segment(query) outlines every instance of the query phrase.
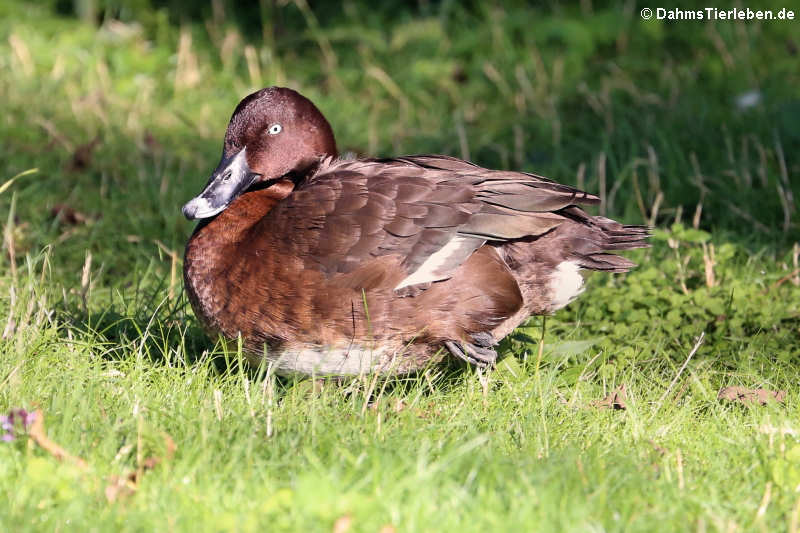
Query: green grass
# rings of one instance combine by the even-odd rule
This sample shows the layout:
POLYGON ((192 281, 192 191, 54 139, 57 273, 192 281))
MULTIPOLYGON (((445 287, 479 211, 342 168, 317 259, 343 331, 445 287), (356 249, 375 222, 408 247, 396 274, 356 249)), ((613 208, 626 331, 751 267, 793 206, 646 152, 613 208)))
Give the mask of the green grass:
POLYGON ((794 283, 800 227, 794 203, 800 195, 800 99, 796 23, 669 24, 639 20, 639 6, 524 8, 442 2, 409 7, 310 9, 301 2, 215 14, 199 9, 179 25, 177 11, 109 8, 103 25, 88 24, 39 6, 6 1, 0 11, 0 184, 33 167, 0 194, 0 217, 4 230, 0 275, 0 410, 42 408, 49 438, 88 462, 87 470, 58 460, 24 437, 0 445, 0 527, 3 531, 52 530, 328 530, 350 518, 350 531, 534 530, 680 531, 797 530, 800 517, 800 404, 794 388, 800 378, 800 287, 794 283), (182 293, 180 256, 192 226, 180 216, 180 205, 199 191, 217 160, 224 127, 239 97, 271 83, 293 86, 315 101, 332 122, 341 149, 373 155, 437 152, 467 157, 485 166, 531 170, 603 195, 605 213, 633 224, 651 220, 658 228, 651 249, 630 254, 641 266, 624 277, 594 274, 583 297, 545 322, 537 317, 504 341, 499 369, 485 374, 453 364, 403 379, 376 382, 368 376, 314 387, 310 381, 287 381, 241 364, 241 353, 230 353, 204 336, 182 293), (719 388, 732 385, 788 391, 783 404, 745 405, 716 400, 719 388), (598 409, 593 404, 622 384, 627 389, 627 410, 598 409), (135 490, 108 502, 106 488, 139 469, 135 490), (59 205, 77 210, 76 225, 52 214, 59 205), (761 96, 756 106, 740 108, 737 98, 752 90, 761 96), (152 456, 162 459, 153 469, 143 467, 152 456), (704 343, 687 359, 702 332, 704 343))

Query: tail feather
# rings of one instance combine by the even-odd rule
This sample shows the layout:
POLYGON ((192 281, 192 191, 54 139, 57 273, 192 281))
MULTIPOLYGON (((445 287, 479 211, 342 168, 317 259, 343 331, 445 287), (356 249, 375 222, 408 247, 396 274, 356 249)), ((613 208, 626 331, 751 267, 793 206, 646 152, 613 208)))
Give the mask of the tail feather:
POLYGON ((646 241, 651 235, 651 228, 647 226, 633 225, 624 225, 602 216, 591 216, 578 207, 572 206, 561 211, 566 216, 578 223, 583 229, 579 238, 575 240, 573 247, 575 259, 582 268, 611 272, 626 272, 637 265, 633 262, 626 258, 609 253, 640 248, 646 248, 651 245, 646 241))
POLYGON ((577 262, 579 266, 586 269, 619 273, 626 272, 635 267, 636 263, 624 257, 612 254, 604 253, 596 253, 596 254, 576 256, 577 262))

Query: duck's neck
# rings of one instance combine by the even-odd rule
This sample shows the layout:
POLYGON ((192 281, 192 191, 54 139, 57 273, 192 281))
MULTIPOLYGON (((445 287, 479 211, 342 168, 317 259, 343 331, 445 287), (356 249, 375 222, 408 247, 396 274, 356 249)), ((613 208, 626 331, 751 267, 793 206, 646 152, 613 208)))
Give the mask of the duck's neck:
MULTIPOLYGON (((196 228, 186 247, 184 262, 184 278, 188 297, 198 317, 207 329, 218 332, 222 329, 220 324, 215 323, 216 307, 225 303, 225 296, 218 293, 216 285, 221 280, 225 280, 225 269, 229 267, 231 258, 235 257, 237 245, 246 239, 246 233, 272 209, 277 203, 287 197, 295 187, 291 180, 280 180, 269 187, 244 193, 216 217, 200 222, 196 228)), ((222 331, 225 335, 230 332, 222 331)))
POLYGON ((266 188, 246 192, 234 200, 228 207, 215 217, 200 222, 196 228, 190 240, 189 245, 195 240, 209 238, 213 239, 217 246, 240 241, 244 233, 263 217, 280 201, 287 197, 294 188, 294 183, 287 179, 283 179, 266 188))

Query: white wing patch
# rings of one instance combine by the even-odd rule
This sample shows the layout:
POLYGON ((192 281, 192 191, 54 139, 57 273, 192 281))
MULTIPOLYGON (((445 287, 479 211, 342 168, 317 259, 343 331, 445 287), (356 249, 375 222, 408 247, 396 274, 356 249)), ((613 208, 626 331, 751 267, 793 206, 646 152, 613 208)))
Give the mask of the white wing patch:
POLYGON ((584 291, 583 287, 584 279, 580 272, 580 267, 575 261, 565 261, 559 263, 555 271, 551 276, 549 285, 551 294, 552 306, 553 311, 563 308, 584 291))
POLYGON ((444 246, 430 256, 412 273, 398 284, 393 290, 397 290, 414 285, 447 279, 451 275, 453 270, 461 264, 477 249, 484 244, 486 240, 470 236, 457 235, 444 246))

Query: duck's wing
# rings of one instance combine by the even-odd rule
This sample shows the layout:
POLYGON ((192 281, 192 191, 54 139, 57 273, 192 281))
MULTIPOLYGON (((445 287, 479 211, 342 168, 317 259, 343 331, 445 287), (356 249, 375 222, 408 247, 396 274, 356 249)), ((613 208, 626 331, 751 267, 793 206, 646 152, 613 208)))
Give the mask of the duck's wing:
POLYGON ((330 274, 347 273, 376 257, 394 255, 400 257, 407 275, 394 289, 398 289, 445 279, 476 250, 488 241, 505 241, 541 235, 573 218, 564 209, 577 204, 590 204, 600 202, 597 197, 533 174, 488 170, 458 159, 444 156, 421 155, 391 159, 346 161, 342 160, 326 160, 313 177, 298 187, 291 195, 272 210, 259 231, 281 232, 291 238, 295 249, 291 252, 301 256, 306 264, 330 274))

